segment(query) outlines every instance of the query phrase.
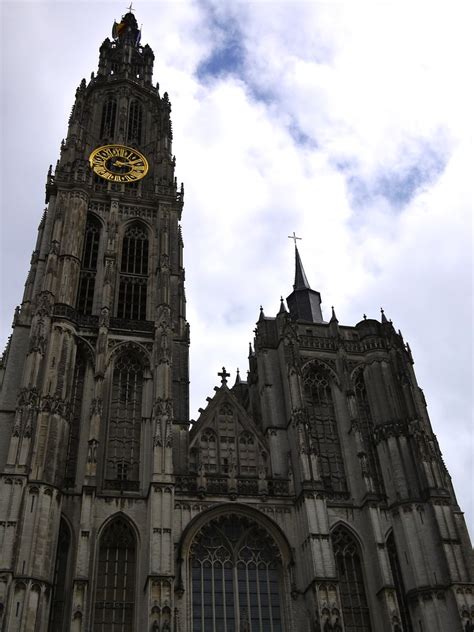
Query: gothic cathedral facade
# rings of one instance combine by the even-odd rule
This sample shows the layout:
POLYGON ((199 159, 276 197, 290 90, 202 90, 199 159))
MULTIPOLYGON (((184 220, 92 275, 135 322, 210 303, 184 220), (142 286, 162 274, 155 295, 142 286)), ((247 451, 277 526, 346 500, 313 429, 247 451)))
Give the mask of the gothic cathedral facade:
POLYGON ((472 552, 467 531, 415 377, 410 349, 383 314, 381 322, 366 318, 354 326, 341 326, 334 313, 328 323, 322 319, 320 295, 309 287, 297 248, 294 289, 275 317, 260 314, 249 358, 248 379, 229 384, 226 370, 196 423, 190 424, 188 366, 189 328, 186 320, 181 228, 184 190, 176 185, 169 97, 152 84, 153 51, 140 43, 136 17, 129 11, 100 48, 98 73, 79 85, 57 167, 48 173, 46 192, 47 209, 42 217, 21 306, 15 313, 13 332, 1 364, 0 443, 0 630, 10 632, 467 632, 474 622, 472 552))

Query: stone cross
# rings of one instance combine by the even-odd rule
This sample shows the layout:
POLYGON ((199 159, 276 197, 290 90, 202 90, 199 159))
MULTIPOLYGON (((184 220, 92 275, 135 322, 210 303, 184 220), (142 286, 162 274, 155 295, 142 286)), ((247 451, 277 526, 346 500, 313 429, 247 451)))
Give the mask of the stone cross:
POLYGON ((227 383, 227 378, 230 377, 230 373, 227 373, 225 367, 222 367, 222 371, 221 372, 217 374, 220 378, 221 376, 221 383, 222 385, 226 385, 227 383))

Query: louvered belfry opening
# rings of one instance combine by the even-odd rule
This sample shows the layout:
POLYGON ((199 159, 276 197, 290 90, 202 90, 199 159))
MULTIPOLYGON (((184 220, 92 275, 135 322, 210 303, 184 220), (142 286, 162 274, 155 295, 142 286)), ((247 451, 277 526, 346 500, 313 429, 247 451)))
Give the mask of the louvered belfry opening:
POLYGON ((273 539, 263 528, 246 517, 237 515, 225 515, 209 522, 196 536, 191 546, 190 559, 192 610, 192 632, 240 632, 244 630, 276 632, 283 632, 282 597, 282 562, 280 552, 273 539))
POLYGON ((117 317, 126 319, 141 320, 146 320, 148 269, 148 254, 149 246, 148 233, 145 227, 139 223, 134 223, 127 228, 123 240, 120 273, 119 295, 117 309, 117 317))
POLYGON ((114 136, 116 119, 117 109, 117 102, 115 98, 108 98, 103 104, 101 120, 100 137, 103 139, 109 139, 114 136))
POLYGON ((93 632, 135 632, 134 621, 136 570, 136 539, 130 526, 124 518, 118 517, 109 524, 100 538, 96 576, 95 601, 93 616, 93 632))

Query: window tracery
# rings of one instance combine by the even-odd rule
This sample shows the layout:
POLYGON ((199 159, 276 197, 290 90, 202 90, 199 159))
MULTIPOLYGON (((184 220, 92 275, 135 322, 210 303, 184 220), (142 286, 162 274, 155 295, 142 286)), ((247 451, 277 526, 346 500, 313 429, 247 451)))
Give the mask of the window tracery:
POLYGON ((402 573, 393 532, 391 532, 387 540, 387 550, 396 592, 403 630, 407 632, 413 632, 413 628, 410 615, 402 573))
POLYGON ((113 373, 111 401, 108 428, 106 463, 106 486, 138 489, 140 456, 140 446, 142 414, 143 370, 142 366, 138 359, 133 356, 122 354, 116 361, 113 373))
POLYGON ((354 384, 360 431, 366 452, 368 463, 369 471, 374 482, 375 490, 379 493, 383 492, 383 480, 379 462, 373 437, 373 421, 371 413, 365 383, 362 371, 358 371, 355 377, 354 384))
POLYGON ((84 391, 86 368, 86 364, 84 356, 78 352, 76 356, 76 362, 73 375, 71 399, 71 414, 70 418, 68 444, 65 469, 65 486, 74 486, 76 477, 77 461, 79 442, 84 391))
POLYGON ((141 140, 142 130, 142 119, 143 117, 141 104, 136 100, 132 100, 129 107, 128 127, 127 132, 127 141, 133 144, 140 144, 141 140))
POLYGON ((217 438, 215 433, 210 429, 206 429, 201 433, 200 440, 200 455, 201 463, 207 472, 217 472, 217 438))
POLYGON ((136 541, 132 529, 123 518, 116 518, 105 530, 100 540, 96 578, 96 585, 93 621, 93 632, 133 632, 134 628, 135 587, 136 575, 136 541))
POLYGON ((117 103, 116 99, 112 98, 108 98, 103 105, 102 112, 100 133, 100 137, 104 139, 108 138, 113 137, 115 130, 115 126, 117 110, 117 103))
POLYGON ((341 445, 338 430, 334 404, 331 391, 331 387, 328 373, 320 368, 312 369, 305 377, 304 382, 306 394, 306 400, 310 421, 310 430, 312 438, 318 449, 321 474, 326 489, 341 492, 347 491, 347 486, 341 445))
POLYGON ((76 306, 77 311, 82 314, 90 314, 92 313, 98 257, 101 229, 100 221, 92 215, 88 215, 86 224, 79 284, 76 306))
POLYGON ((369 609, 366 594, 362 567, 358 544, 348 530, 339 525, 332 533, 331 537, 339 582, 339 587, 345 632, 371 632, 371 627, 369 609))
POLYGON ((147 231, 140 223, 134 223, 127 228, 123 239, 118 303, 117 310, 117 316, 121 318, 139 320, 146 320, 146 314, 148 271, 148 248, 149 244, 147 231))
POLYGON ((228 515, 213 520, 201 529, 191 545, 190 559, 192 614, 192 632, 243 632, 283 632, 283 622, 281 603, 283 583, 282 562, 280 552, 274 541, 264 529, 246 517, 235 515, 228 515))
POLYGON ((54 632, 64 629, 66 612, 68 606, 67 602, 68 598, 68 588, 67 584, 68 578, 68 565, 71 540, 71 536, 69 528, 65 520, 61 518, 59 530, 55 567, 50 619, 49 629, 54 632))
POLYGON ((257 473, 257 448, 255 436, 253 434, 247 431, 243 431, 239 436, 239 453, 240 473, 243 475, 251 475, 257 473))

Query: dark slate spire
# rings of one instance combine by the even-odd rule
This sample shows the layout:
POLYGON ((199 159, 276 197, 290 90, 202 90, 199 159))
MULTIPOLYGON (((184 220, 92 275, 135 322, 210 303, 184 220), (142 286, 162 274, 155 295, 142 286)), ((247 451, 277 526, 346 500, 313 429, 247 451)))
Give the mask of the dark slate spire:
POLYGON ((307 321, 317 323, 323 323, 321 308, 321 300, 320 293, 310 288, 309 282, 306 277, 299 252, 295 241, 295 281, 293 287, 293 291, 287 298, 287 303, 289 308, 290 316, 296 320, 307 321))
POLYGON ((299 252, 297 247, 295 243, 295 281, 293 287, 294 290, 307 289, 311 289, 307 279, 299 253, 299 252))

